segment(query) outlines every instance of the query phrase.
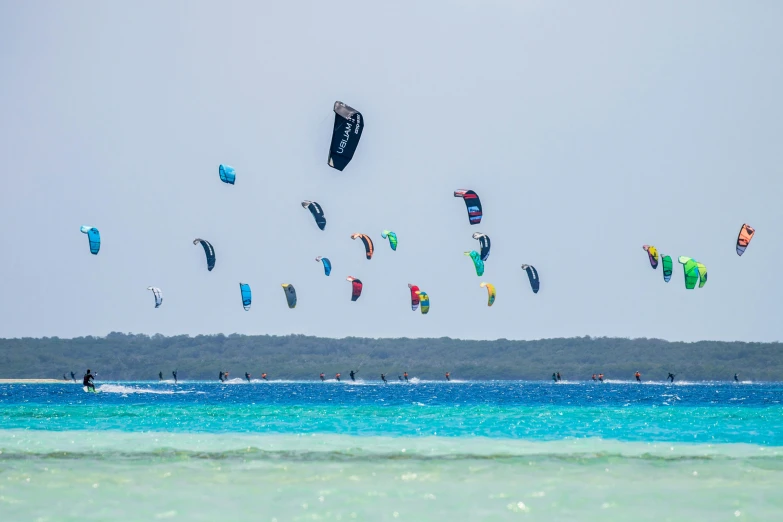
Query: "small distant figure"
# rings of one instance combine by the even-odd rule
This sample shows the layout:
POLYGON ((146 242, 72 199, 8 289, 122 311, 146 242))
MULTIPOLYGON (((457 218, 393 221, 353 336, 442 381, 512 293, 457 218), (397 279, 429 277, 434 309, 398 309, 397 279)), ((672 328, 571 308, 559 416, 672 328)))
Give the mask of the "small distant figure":
POLYGON ((263 372, 261 376, 264 381, 268 380, 267 379, 267 375, 268 374, 264 373, 263 372))
POLYGON ((734 375, 734 380, 735 382, 739 382, 738 375, 736 372, 734 375))
POLYGON ((177 370, 173 370, 172 373, 174 380, 175 384, 177 384, 177 370))
POLYGON ((351 370, 349 373, 351 380, 355 382, 355 376, 358 371, 351 370))
POLYGON ((66 374, 64 372, 63 376, 63 380, 66 380, 67 382, 68 379, 66 374))
POLYGON ((223 372, 224 376, 224 381, 227 381, 229 378, 229 372, 227 371, 225 371, 223 372))
POLYGON ((636 381, 641 383, 641 375, 639 371, 638 370, 635 374, 635 377, 636 381))
POLYGON ((592 374, 592 380, 595 381, 597 380, 597 378, 596 374, 592 374))
POLYGON ((90 390, 95 391, 95 387, 93 382, 94 376, 95 375, 91 374, 91 370, 87 369, 86 373, 83 378, 83 386, 87 387, 89 391, 90 390))
POLYGON ((603 373, 599 373, 598 378, 599 381, 602 382, 604 377, 603 373))
POLYGON ((72 371, 70 372, 71 378, 74 381, 72 382, 76 382, 75 373, 72 371))
POLYGON ((557 372, 556 377, 557 377, 557 381, 561 381, 561 376, 559 372, 557 372))
POLYGON ((668 379, 669 379, 672 384, 676 375, 669 372, 667 378, 668 379))
POLYGON ((388 382, 384 373, 381 374, 381 379, 384 383, 388 384, 388 382))
POLYGON ((163 376, 162 371, 159 371, 159 382, 162 381, 163 376))
POLYGON ((340 373, 338 373, 335 375, 335 379, 339 382, 340 382, 340 373))
POLYGON ((320 373, 320 379, 323 383, 325 380, 325 375, 322 371, 322 373, 320 373))
POLYGON ((552 377, 553 382, 557 382, 557 376, 555 372, 554 374, 553 372, 552 377))
POLYGON ((251 379, 249 378, 251 377, 249 373, 247 372, 245 372, 245 377, 248 382, 250 382, 251 379))
POLYGON ((405 382, 409 382, 408 378, 408 374, 409 373, 405 372, 404 371, 403 376, 405 380, 405 382))
POLYGON ((402 383, 403 379, 402 376, 398 375, 398 377, 399 381, 401 381, 402 383))
POLYGON ((219 377, 220 382, 224 382, 224 372, 220 370, 219 377))
POLYGON ((449 381, 450 381, 450 372, 446 372, 445 375, 446 380, 449 381))

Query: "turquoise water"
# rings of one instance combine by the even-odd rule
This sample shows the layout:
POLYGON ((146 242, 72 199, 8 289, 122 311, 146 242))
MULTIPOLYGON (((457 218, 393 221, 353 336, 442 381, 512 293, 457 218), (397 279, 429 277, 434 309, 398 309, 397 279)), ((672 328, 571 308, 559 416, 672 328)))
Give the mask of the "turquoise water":
POLYGON ((776 520, 783 514, 783 384, 665 383, 432 382, 395 383, 243 382, 237 379, 229 383, 98 383, 99 394, 85 394, 79 384, 0 385, 0 520, 209 520, 238 517, 254 520, 584 520, 598 516, 605 520, 776 520))

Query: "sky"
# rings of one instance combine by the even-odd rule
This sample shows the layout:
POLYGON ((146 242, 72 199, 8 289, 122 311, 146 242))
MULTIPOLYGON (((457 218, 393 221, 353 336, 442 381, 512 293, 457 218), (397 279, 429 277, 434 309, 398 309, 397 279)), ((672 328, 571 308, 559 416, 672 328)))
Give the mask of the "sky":
POLYGON ((783 3, 773 1, 609 2, 524 1, 272 2, 151 1, 119 2, 0 1, 0 155, 6 168, 0 191, 3 249, 0 259, 0 337, 101 336, 113 331, 153 334, 301 334, 334 337, 434 337, 532 339, 589 335, 694 340, 780 341, 783 337, 780 307, 783 279, 775 274, 783 252, 782 168, 783 3), (362 111, 366 127, 353 160, 342 173, 326 166, 336 99, 362 111), (685 290, 680 254, 702 261, 710 272, 703 289, 685 290), (478 278, 465 251, 478 248, 472 232, 488 233, 493 245, 484 276, 478 278), (485 208, 481 225, 470 226, 463 201, 452 196, 455 189, 475 189, 485 208), (676 259, 671 283, 649 265, 643 243, 676 259), (431 313, 411 312, 408 282, 430 294, 431 313), (757 234, 741 259, 734 251, 741 224, 755 226, 757 234), (301 200, 319 201, 329 223, 322 233, 301 200), (102 250, 92 257, 81 224, 101 230, 102 250), (197 237, 209 240, 216 249, 217 267, 209 273, 197 237), (520 264, 538 268, 542 290, 534 296, 520 264), (236 185, 220 183, 217 169, 222 162, 237 169, 236 185), (370 262, 353 232, 370 234, 377 250, 370 262), (243 311, 238 282, 252 285, 253 308, 243 311), (361 299, 351 303, 349 274, 365 282, 361 299), (295 285, 298 307, 288 310, 281 283, 295 285), (379 235, 384 228, 396 231, 400 247, 394 253, 379 235), (497 286, 497 300, 490 309, 482 280, 497 286), (164 305, 155 310, 150 285, 163 289, 164 305), (313 259, 320 255, 333 261, 330 278, 313 259))

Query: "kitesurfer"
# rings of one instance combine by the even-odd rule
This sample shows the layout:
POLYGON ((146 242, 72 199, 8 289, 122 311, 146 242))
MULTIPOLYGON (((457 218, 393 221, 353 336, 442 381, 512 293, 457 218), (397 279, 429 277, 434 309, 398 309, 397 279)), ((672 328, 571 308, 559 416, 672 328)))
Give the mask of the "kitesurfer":
POLYGON ((219 377, 220 382, 224 382, 224 372, 220 370, 219 377))
POLYGON ((90 369, 87 369, 86 373, 83 378, 83 386, 87 387, 89 391, 90 390, 95 391, 95 387, 93 383, 94 375, 92 374, 90 369))
POLYGON ((325 381, 325 375, 322 371, 320 374, 320 379, 322 382, 325 381))
POLYGON ((408 379, 408 374, 409 373, 405 372, 404 371, 403 376, 405 380, 405 382, 409 382, 408 379))
POLYGON ((246 381, 250 382, 250 375, 247 371, 245 374, 246 381))
POLYGON ((223 373, 224 377, 224 381, 227 381, 229 378, 229 373, 228 371, 224 371, 223 373))
POLYGON ((353 370, 352 369, 349 373, 351 380, 355 382, 355 375, 357 372, 353 370))
POLYGON ((159 382, 162 381, 162 371, 159 371, 159 382))
POLYGON ((603 373, 599 373, 598 378, 599 381, 602 382, 603 382, 603 377, 604 377, 603 373))
POLYGON ((450 372, 446 372, 445 375, 445 379, 446 377, 447 381, 450 381, 450 372))
POLYGON ((175 384, 177 384, 177 370, 173 370, 172 373, 174 380, 175 384))
POLYGON ((676 375, 669 372, 667 378, 668 379, 669 379, 672 384, 676 375))
POLYGON ((267 375, 266 373, 262 373, 262 379, 266 381, 267 379, 267 375))
POLYGON ((597 380, 596 374, 592 374, 592 380, 595 381, 597 380))
POLYGON ((386 378, 384 373, 382 373, 381 376, 381 378, 383 382, 388 384, 388 382, 386 378))
POLYGON ((335 378, 339 383, 340 381, 340 373, 336 373, 335 378))
POLYGON ((67 376, 64 372, 63 376, 63 380, 68 380, 67 376))
POLYGON ((398 377, 399 381, 401 381, 402 383, 403 379, 402 376, 398 375, 398 377))
POLYGON ((557 382, 557 376, 555 372, 554 374, 553 372, 552 377, 553 382, 557 382))
POLYGON ((739 382, 738 375, 736 372, 734 375, 734 380, 735 382, 739 382))
POLYGON ((70 372, 71 378, 74 381, 72 382, 76 382, 75 373, 72 371, 70 372))
POLYGON ((635 374, 635 378, 637 382, 641 382, 641 376, 640 372, 637 371, 635 374))
POLYGON ((559 372, 557 372, 557 381, 561 381, 561 376, 559 372))

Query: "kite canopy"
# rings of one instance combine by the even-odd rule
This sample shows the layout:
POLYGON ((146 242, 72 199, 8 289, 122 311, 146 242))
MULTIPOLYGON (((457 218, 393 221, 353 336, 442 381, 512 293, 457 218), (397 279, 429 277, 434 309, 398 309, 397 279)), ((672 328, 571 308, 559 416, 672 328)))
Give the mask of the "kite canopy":
POLYGON ((361 281, 357 278, 351 276, 347 276, 346 280, 352 283, 352 296, 351 301, 355 301, 361 296, 363 285, 361 281))
POLYGON ((415 285, 408 284, 408 288, 410 289, 411 299, 411 306, 413 312, 418 308, 420 302, 419 293, 419 287, 415 285))
POLYGON ((467 209, 470 225, 480 224, 483 215, 481 202, 477 194, 471 190, 460 189, 455 191, 454 192, 454 197, 458 197, 463 198, 467 209))
POLYGON ((659 255, 656 247, 647 245, 643 245, 643 248, 648 254, 650 264, 653 269, 657 269, 659 261, 659 255))
POLYGON ((287 302, 289 309, 295 308, 297 301, 296 292, 294 287, 290 284, 281 284, 282 287, 286 296, 287 302))
POLYGON ((475 251, 468 252, 464 252, 464 255, 470 256, 474 264, 477 276, 482 276, 484 273, 484 262, 482 261, 479 253, 475 251))
POLYGON ((491 245, 489 236, 483 233, 478 232, 473 234, 472 235, 473 239, 479 240, 480 244, 480 256, 482 261, 487 261, 490 251, 490 247, 491 245))
POLYGON ((155 308, 159 308, 161 306, 163 298, 161 289, 159 288, 150 286, 150 287, 146 288, 151 291, 152 291, 155 301, 155 308))
POLYGON ((204 250, 206 256, 207 264, 208 271, 212 271, 215 265, 216 258, 214 249, 211 244, 207 241, 199 238, 193 239, 193 244, 195 245, 200 243, 204 250))
POLYGON ((743 254, 747 248, 755 233, 755 229, 750 226, 746 224, 743 224, 741 229, 737 240, 736 251, 739 256, 743 254))
POLYGON ((306 200, 301 202, 302 208, 309 209, 314 218, 316 223, 320 230, 324 230, 326 225, 326 221, 322 207, 316 202, 306 200))
POLYGON ((699 278, 699 288, 701 288, 706 284, 707 280, 707 271, 706 266, 701 263, 697 262, 697 266, 699 278))
POLYGON ((322 262, 323 264, 324 271, 326 276, 329 276, 332 268, 331 264, 330 259, 319 256, 315 258, 316 263, 317 262, 322 262))
POLYGON ((373 243, 371 239, 368 235, 359 233, 355 233, 351 235, 351 239, 357 239, 357 238, 361 239, 364 244, 366 253, 366 259, 371 261, 374 251, 374 247, 373 243))
POLYGON ((536 269, 530 265, 524 264, 520 267, 526 271, 530 282, 531 288, 534 293, 538 293, 540 285, 539 277, 536 269))
POLYGON ((489 283, 483 282, 479 285, 483 288, 486 288, 488 293, 488 306, 491 307, 495 301, 496 295, 496 291, 494 285, 489 283))
POLYGON ((393 251, 396 251, 398 243, 397 236, 395 232, 387 230, 383 230, 381 235, 383 239, 388 238, 390 246, 393 251))
POLYGON ((245 311, 249 311, 251 306, 252 300, 252 296, 249 284, 239 283, 241 294, 242 300, 242 304, 245 311))
MULTIPOLYGON (((685 283, 686 289, 694 289, 700 278, 698 263, 689 257, 683 256, 679 256, 678 263, 683 264, 685 283)), ((706 276, 706 268, 705 270, 705 278, 706 276)))
POLYGON ((418 291, 417 293, 419 297, 421 305, 421 313, 426 315, 429 311, 430 307, 430 301, 427 293, 423 291, 418 291))
POLYGON ((673 270, 673 265, 672 258, 665 254, 662 258, 662 263, 663 277, 665 282, 669 282, 671 278, 673 270))
POLYGON ((221 181, 225 182, 225 183, 234 185, 236 176, 234 168, 227 165, 220 164, 219 167, 219 174, 221 181))
POLYGON ((328 160, 328 165, 333 168, 342 171, 351 161, 356 150, 364 128, 364 122, 362 114, 358 111, 340 101, 336 101, 334 105, 335 118, 328 160))
POLYGON ((99 232, 97 228, 91 226, 83 225, 80 227, 80 231, 88 236, 89 246, 90 251, 92 255, 97 255, 100 249, 101 241, 99 232))

